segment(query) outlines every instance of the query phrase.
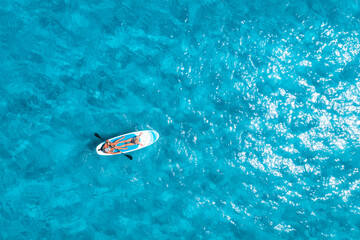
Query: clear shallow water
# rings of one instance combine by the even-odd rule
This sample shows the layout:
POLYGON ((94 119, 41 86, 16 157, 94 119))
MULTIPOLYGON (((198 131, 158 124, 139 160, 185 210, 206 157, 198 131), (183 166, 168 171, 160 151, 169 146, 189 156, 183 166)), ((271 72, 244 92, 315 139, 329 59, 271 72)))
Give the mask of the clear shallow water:
POLYGON ((359 193, 360 113, 359 50, 360 9, 357 1, 204 1, 200 2, 122 1, 2 1, 0 11, 0 77, 1 157, 0 194, 0 239, 163 239, 173 238, 184 239, 356 239, 359 235, 360 217, 359 193), (94 150, 100 140, 94 137, 94 131, 106 138, 133 131, 153 128, 161 134, 155 146, 133 153, 134 161, 122 157, 99 157, 94 150))

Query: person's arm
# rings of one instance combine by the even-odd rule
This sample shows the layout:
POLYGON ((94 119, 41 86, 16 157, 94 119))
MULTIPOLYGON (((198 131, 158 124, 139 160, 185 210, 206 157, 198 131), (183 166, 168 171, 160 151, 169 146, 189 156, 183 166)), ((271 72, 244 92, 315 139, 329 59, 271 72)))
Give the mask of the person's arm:
POLYGON ((111 146, 110 149, 111 149, 109 153, 108 151, 108 154, 116 154, 121 153, 120 149, 116 146, 111 146), (116 149, 120 151, 115 153, 114 150, 115 152, 115 148, 116 149))
POLYGON ((109 147, 111 147, 113 144, 111 141, 107 140, 106 140, 105 144, 109 147))
POLYGON ((137 137, 137 139, 139 143, 138 145, 143 146, 140 142, 140 136, 142 135, 142 131, 137 137))

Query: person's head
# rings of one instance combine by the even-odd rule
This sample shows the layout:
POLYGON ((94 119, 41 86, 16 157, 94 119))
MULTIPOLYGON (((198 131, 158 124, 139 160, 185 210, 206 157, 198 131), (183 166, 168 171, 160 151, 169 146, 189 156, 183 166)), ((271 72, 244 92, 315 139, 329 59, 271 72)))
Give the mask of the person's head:
POLYGON ((102 147, 102 151, 106 153, 107 153, 111 151, 110 144, 109 146, 108 141, 107 139, 105 143, 102 147))

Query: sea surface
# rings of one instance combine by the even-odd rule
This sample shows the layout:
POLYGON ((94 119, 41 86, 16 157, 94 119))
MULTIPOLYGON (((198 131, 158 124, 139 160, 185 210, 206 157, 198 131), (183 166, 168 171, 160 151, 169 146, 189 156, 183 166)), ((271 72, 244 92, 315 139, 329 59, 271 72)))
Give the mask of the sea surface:
POLYGON ((264 239, 359 239, 360 231, 360 5, 359 0, 205 0, 201 1, 187 0, 77 0, 35 1, 1 0, 0 5, 0 214, 0 239, 264 239), (150 147, 132 153, 133 161, 123 156, 102 157, 96 154, 95 147, 102 141, 94 136, 95 132, 105 139, 130 132, 148 129, 157 130, 160 140, 150 147))

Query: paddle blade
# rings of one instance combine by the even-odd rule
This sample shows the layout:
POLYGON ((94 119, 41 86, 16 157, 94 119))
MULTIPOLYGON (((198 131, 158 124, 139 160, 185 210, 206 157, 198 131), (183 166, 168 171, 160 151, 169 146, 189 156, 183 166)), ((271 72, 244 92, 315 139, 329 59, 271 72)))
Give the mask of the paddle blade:
POLYGON ((131 160, 133 159, 131 155, 129 155, 123 154, 131 160))
POLYGON ((96 133, 94 134, 97 138, 102 139, 99 135, 100 134, 96 133))

